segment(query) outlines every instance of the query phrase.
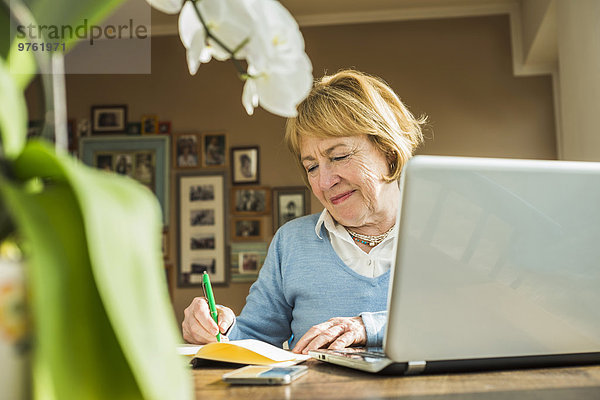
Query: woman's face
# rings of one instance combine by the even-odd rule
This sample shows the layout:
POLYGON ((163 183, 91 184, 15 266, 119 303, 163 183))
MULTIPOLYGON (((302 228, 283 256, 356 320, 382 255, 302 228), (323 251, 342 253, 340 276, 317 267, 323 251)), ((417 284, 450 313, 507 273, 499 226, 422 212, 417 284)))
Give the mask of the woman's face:
POLYGON ((361 228, 383 226, 389 227, 395 220, 399 197, 397 182, 386 183, 382 177, 389 174, 389 167, 386 158, 365 135, 357 136, 329 138, 303 137, 301 143, 301 160, 306 171, 312 191, 337 222, 347 227, 361 228))

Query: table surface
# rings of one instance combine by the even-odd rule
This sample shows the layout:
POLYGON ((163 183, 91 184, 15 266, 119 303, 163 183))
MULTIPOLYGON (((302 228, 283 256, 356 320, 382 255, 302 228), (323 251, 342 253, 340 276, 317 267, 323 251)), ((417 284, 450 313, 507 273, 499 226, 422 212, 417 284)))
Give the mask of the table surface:
POLYGON ((206 367, 193 370, 196 398, 213 400, 222 399, 266 400, 271 399, 393 399, 445 400, 450 399, 462 400, 481 399, 487 400, 522 399, 550 400, 589 399, 600 399, 600 366, 574 367, 467 373, 409 376, 385 376, 375 375, 329 364, 312 359, 303 364, 310 368, 307 374, 288 385, 274 386, 230 385, 221 380, 221 375, 236 368, 206 367))

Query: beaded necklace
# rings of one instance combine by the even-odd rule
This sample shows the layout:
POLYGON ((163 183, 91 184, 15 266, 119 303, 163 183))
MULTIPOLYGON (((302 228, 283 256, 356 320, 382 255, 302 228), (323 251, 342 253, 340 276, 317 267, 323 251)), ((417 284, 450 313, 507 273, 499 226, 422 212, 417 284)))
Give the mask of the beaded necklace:
POLYGON ((389 230, 379 235, 365 235, 357 233, 347 228, 346 229, 354 241, 367 245, 371 247, 374 247, 380 243, 386 238, 393 228, 393 225, 389 230))

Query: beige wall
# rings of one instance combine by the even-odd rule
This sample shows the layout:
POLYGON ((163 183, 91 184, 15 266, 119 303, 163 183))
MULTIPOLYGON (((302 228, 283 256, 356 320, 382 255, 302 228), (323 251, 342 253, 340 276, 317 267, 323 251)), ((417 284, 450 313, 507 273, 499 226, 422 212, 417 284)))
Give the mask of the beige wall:
MULTIPOLYGON (((512 77, 508 16, 403 22, 303 28, 308 56, 312 59, 315 77, 345 67, 353 67, 385 78, 416 114, 426 113, 429 117, 428 140, 419 153, 433 154, 554 159, 556 155, 551 81, 549 77, 512 77)), ((185 53, 177 36, 152 38, 152 74, 147 76, 72 75, 66 78, 69 118, 89 117, 90 105, 124 103, 129 105, 129 117, 131 121, 139 120, 142 114, 155 113, 163 120, 171 120, 174 132, 195 132, 209 130, 223 130, 227 132, 230 146, 260 145, 260 184, 270 186, 302 185, 302 181, 282 141, 284 120, 258 109, 252 118, 246 115, 241 104, 242 83, 236 78, 233 67, 228 63, 213 62, 201 66, 196 77, 189 76, 185 62, 185 53)), ((250 284, 231 284, 226 287, 215 287, 216 300, 240 312, 250 284)), ((178 321, 183 318, 183 310, 200 289, 176 289, 174 299, 174 307, 178 321)), ((176 211, 171 208, 171 259, 176 266, 175 220, 176 211)), ((171 171, 171 205, 175 206, 175 171, 171 171)), ((312 212, 321 211, 313 196, 312 212)), ((270 217, 265 219, 266 226, 271 226, 270 217)))

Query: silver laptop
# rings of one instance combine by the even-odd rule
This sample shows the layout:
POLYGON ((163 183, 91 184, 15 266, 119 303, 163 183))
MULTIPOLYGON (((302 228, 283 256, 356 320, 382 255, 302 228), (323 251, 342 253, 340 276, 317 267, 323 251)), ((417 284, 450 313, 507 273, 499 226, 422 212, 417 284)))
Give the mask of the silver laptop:
POLYGON ((416 156, 405 166, 401 180, 402 202, 398 218, 399 229, 395 267, 392 272, 388 297, 388 322, 382 351, 351 349, 343 351, 321 350, 309 352, 313 358, 370 372, 411 374, 415 373, 600 363, 600 163, 479 158, 416 156))

